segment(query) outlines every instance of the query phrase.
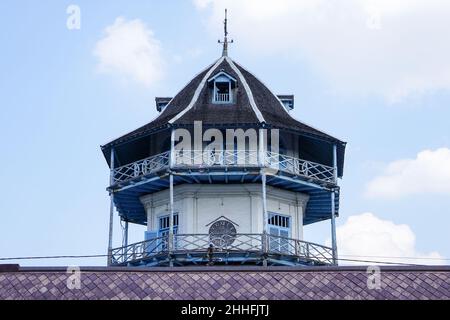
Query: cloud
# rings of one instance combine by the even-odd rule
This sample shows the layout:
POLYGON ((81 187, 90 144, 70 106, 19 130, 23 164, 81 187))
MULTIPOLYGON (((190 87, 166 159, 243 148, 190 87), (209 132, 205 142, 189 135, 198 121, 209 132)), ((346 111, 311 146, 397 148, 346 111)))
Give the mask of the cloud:
POLYGON ((137 19, 128 21, 121 17, 118 17, 113 24, 105 28, 104 33, 104 37, 97 42, 94 50, 94 54, 98 59, 98 70, 103 73, 112 74, 120 77, 125 80, 132 80, 147 87, 152 86, 163 78, 165 71, 165 62, 163 58, 161 46, 160 42, 155 37, 153 31, 149 29, 141 20, 137 19))
MULTIPOLYGON (((346 220, 345 224, 337 228, 337 236, 338 254, 340 258, 345 259, 365 260, 385 262, 420 264, 446 264, 439 252, 421 253, 416 250, 416 236, 409 226, 405 224, 396 224, 391 221, 381 219, 377 217, 372 213, 363 213, 363 214, 351 216, 346 220)), ((353 262, 341 261, 340 264, 356 264, 353 262)), ((369 264, 365 262, 355 263, 357 264, 369 264)), ((330 240, 326 242, 329 244, 330 240)))
POLYGON ((222 31, 223 9, 228 7, 230 35, 236 40, 235 44, 255 54, 290 55, 303 60, 314 68, 330 85, 335 92, 343 94, 380 95, 392 103, 412 95, 418 95, 442 89, 450 90, 450 41, 445 41, 450 31, 450 2, 443 0, 345 0, 341 1, 313 0, 302 1, 292 0, 215 0, 194 0, 194 5, 207 17, 208 27, 217 37, 222 31))
POLYGON ((413 195, 434 194, 450 195, 450 149, 446 148, 440 148, 436 150, 425 150, 418 153, 415 159, 407 159, 394 161, 387 165, 382 174, 368 183, 365 193, 367 197, 378 198, 396 198, 413 195))

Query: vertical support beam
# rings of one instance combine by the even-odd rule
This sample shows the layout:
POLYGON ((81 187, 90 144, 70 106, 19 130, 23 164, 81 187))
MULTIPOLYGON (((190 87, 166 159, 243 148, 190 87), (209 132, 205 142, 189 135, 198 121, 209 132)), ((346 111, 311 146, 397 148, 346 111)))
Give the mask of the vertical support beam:
POLYGON ((172 127, 171 131, 170 144, 170 155, 169 164, 170 168, 172 168, 174 167, 176 162, 175 161, 175 155, 176 157, 175 148, 175 131, 172 127))
MULTIPOLYGON (((108 250, 107 266, 108 265, 109 267, 112 263, 112 249, 113 231, 114 209, 114 195, 113 191, 110 191, 110 208, 109 229, 108 250)), ((114 184, 114 173, 115 165, 114 148, 111 148, 110 163, 110 186, 114 184)))
POLYGON ((260 170, 262 185, 262 192, 263 226, 262 247, 263 251, 263 266, 267 268, 268 241, 267 224, 268 219, 267 214, 266 175, 265 169, 266 163, 266 149, 267 145, 266 141, 267 133, 266 129, 260 127, 259 132, 259 136, 258 143, 259 141, 258 150, 258 162, 261 172, 260 170))
POLYGON ((170 206, 169 227, 169 234, 168 245, 169 263, 171 267, 173 266, 172 253, 174 246, 174 230, 173 226, 174 212, 174 202, 173 181, 173 175, 171 172, 169 177, 170 181, 170 197, 170 206))
POLYGON ((126 220, 122 220, 124 223, 123 231, 122 236, 123 236, 122 241, 122 253, 124 261, 128 260, 127 259, 127 248, 126 248, 128 245, 128 221, 126 220))
MULTIPOLYGON (((168 245, 167 243, 168 248, 169 264, 171 268, 173 266, 172 255, 174 240, 173 230, 174 210, 174 205, 173 182, 173 174, 174 173, 170 172, 169 181, 169 204, 170 208, 169 221, 169 232, 168 245)), ((175 140, 175 130, 173 127, 171 130, 171 141, 170 164, 170 168, 172 169, 176 163, 175 140)))
MULTIPOLYGON (((335 205, 335 190, 334 187, 331 193, 331 224, 332 240, 333 260, 333 264, 337 265, 338 257, 337 249, 336 230, 336 225, 335 218, 336 214, 335 205)), ((337 185, 337 148, 335 143, 333 146, 333 158, 334 180, 337 185)))
POLYGON ((335 192, 333 188, 331 195, 331 222, 332 242, 333 260, 333 264, 337 265, 337 252, 336 233, 335 213, 335 192))
POLYGON ((125 221, 125 225, 124 229, 125 227, 124 234, 124 247, 128 246, 128 230, 129 224, 128 226, 128 221, 125 221))
POLYGON ((267 129, 260 128, 259 131, 259 136, 258 143, 259 141, 258 148, 258 163, 260 167, 264 167, 266 164, 265 158, 266 156, 266 145, 265 136, 268 136, 265 134, 265 130, 267 129))
POLYGON ((267 267, 268 240, 268 234, 267 230, 268 224, 267 209, 266 187, 266 174, 264 170, 265 169, 261 169, 262 187, 262 197, 263 219, 263 258, 264 256, 263 262, 263 266, 267 267))
POLYGON ((268 227, 267 223, 268 221, 267 210, 267 206, 266 187, 266 174, 264 170, 261 170, 262 184, 262 197, 263 217, 263 232, 266 233, 268 232, 267 227, 268 227))
POLYGON ((333 175, 334 181, 337 185, 338 174, 337 170, 337 147, 335 143, 333 146, 333 169, 334 167, 333 175))

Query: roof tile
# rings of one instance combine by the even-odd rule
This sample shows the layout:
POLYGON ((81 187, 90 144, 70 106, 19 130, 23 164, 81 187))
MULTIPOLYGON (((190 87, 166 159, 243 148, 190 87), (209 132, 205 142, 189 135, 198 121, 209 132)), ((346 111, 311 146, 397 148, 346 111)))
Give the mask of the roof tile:
POLYGON ((335 269, 330 271, 322 269, 315 271, 298 269, 290 271, 266 271, 262 269, 258 272, 247 272, 229 268, 227 269, 201 273, 189 271, 153 272, 139 269, 123 272, 107 270, 94 272, 87 270, 82 272, 81 277, 82 288, 70 290, 67 286, 67 274, 62 271, 38 271, 28 272, 24 271, 0 273, 0 299, 167 299, 317 299, 450 299, 450 269, 442 271, 421 271, 405 268, 381 273, 382 289, 368 289, 367 284, 367 275, 364 269, 350 271, 335 269))

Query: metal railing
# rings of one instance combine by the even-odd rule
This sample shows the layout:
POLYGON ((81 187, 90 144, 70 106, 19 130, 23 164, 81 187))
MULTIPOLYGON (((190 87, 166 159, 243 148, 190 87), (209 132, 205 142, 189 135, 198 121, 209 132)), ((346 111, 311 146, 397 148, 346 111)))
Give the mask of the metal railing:
POLYGON ((168 168, 170 159, 170 150, 162 153, 119 167, 114 170, 114 183, 129 181, 138 177, 148 175, 159 171, 168 168))
POLYGON ((302 176, 306 178, 311 179, 322 181, 330 183, 335 183, 334 167, 329 166, 297 158, 268 151, 266 152, 265 165, 271 168, 302 176))
MULTIPOLYGON (((333 167, 281 154, 268 151, 263 154, 264 159, 260 159, 261 155, 257 150, 182 150, 173 151, 174 158, 173 165, 174 168, 198 169, 203 168, 238 167, 266 167, 296 175, 309 179, 327 183, 336 183, 334 171, 333 167)), ((114 183, 125 182, 169 168, 171 151, 166 152, 156 155, 119 167, 114 170, 114 183)))
POLYGON ((121 265, 126 264, 133 261, 139 261, 149 257, 155 256, 163 253, 167 251, 168 245, 168 235, 163 237, 159 237, 144 241, 117 248, 111 250, 111 257, 112 265, 121 265))
POLYGON ((258 166, 258 151, 254 150, 214 150, 177 150, 174 152, 175 156, 175 160, 174 167, 186 167, 190 168, 201 167, 235 167, 258 166))
POLYGON ((227 253, 241 253, 242 260, 251 253, 256 254, 264 259, 272 256, 272 260, 282 260, 286 258, 295 258, 307 263, 326 265, 333 265, 333 252, 332 248, 313 243, 295 239, 265 234, 255 234, 245 233, 232 235, 226 234, 221 235, 199 234, 175 234, 173 238, 173 243, 171 252, 167 251, 169 238, 167 236, 154 238, 146 241, 140 242, 123 247, 116 248, 111 251, 112 259, 112 265, 123 265, 140 263, 150 259, 160 257, 164 258, 176 255, 182 255, 189 256, 197 253, 206 254, 211 244, 213 245, 213 251, 215 255, 227 253))

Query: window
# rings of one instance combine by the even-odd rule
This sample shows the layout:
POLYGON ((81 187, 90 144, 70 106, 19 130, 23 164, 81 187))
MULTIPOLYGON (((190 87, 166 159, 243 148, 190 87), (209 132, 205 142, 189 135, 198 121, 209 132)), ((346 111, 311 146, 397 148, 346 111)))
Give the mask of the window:
POLYGON ((156 108, 158 112, 162 112, 164 109, 172 99, 171 97, 156 97, 155 100, 156 104, 156 108))
MULTIPOLYGON (((158 232, 158 237, 165 237, 169 235, 170 229, 170 215, 167 215, 159 217, 158 232)), ((173 234, 177 234, 179 222, 179 219, 178 214, 174 214, 173 219, 173 234)), ((161 250, 163 251, 167 250, 167 243, 165 239, 162 239, 163 242, 161 246, 161 250)), ((176 248, 176 244, 175 242, 175 246, 176 248)))
POLYGON ((288 238, 290 237, 290 217, 274 213, 270 213, 268 221, 269 233, 269 250, 273 252, 282 253, 289 253, 289 242, 288 238))
POLYGON ((212 96, 212 102, 216 104, 224 104, 233 103, 233 91, 236 86, 236 79, 225 73, 222 69, 218 74, 208 80, 209 86, 211 88, 212 96))
POLYGON ((293 110, 294 106, 294 95, 277 95, 277 96, 283 105, 286 110, 288 111, 293 110))

